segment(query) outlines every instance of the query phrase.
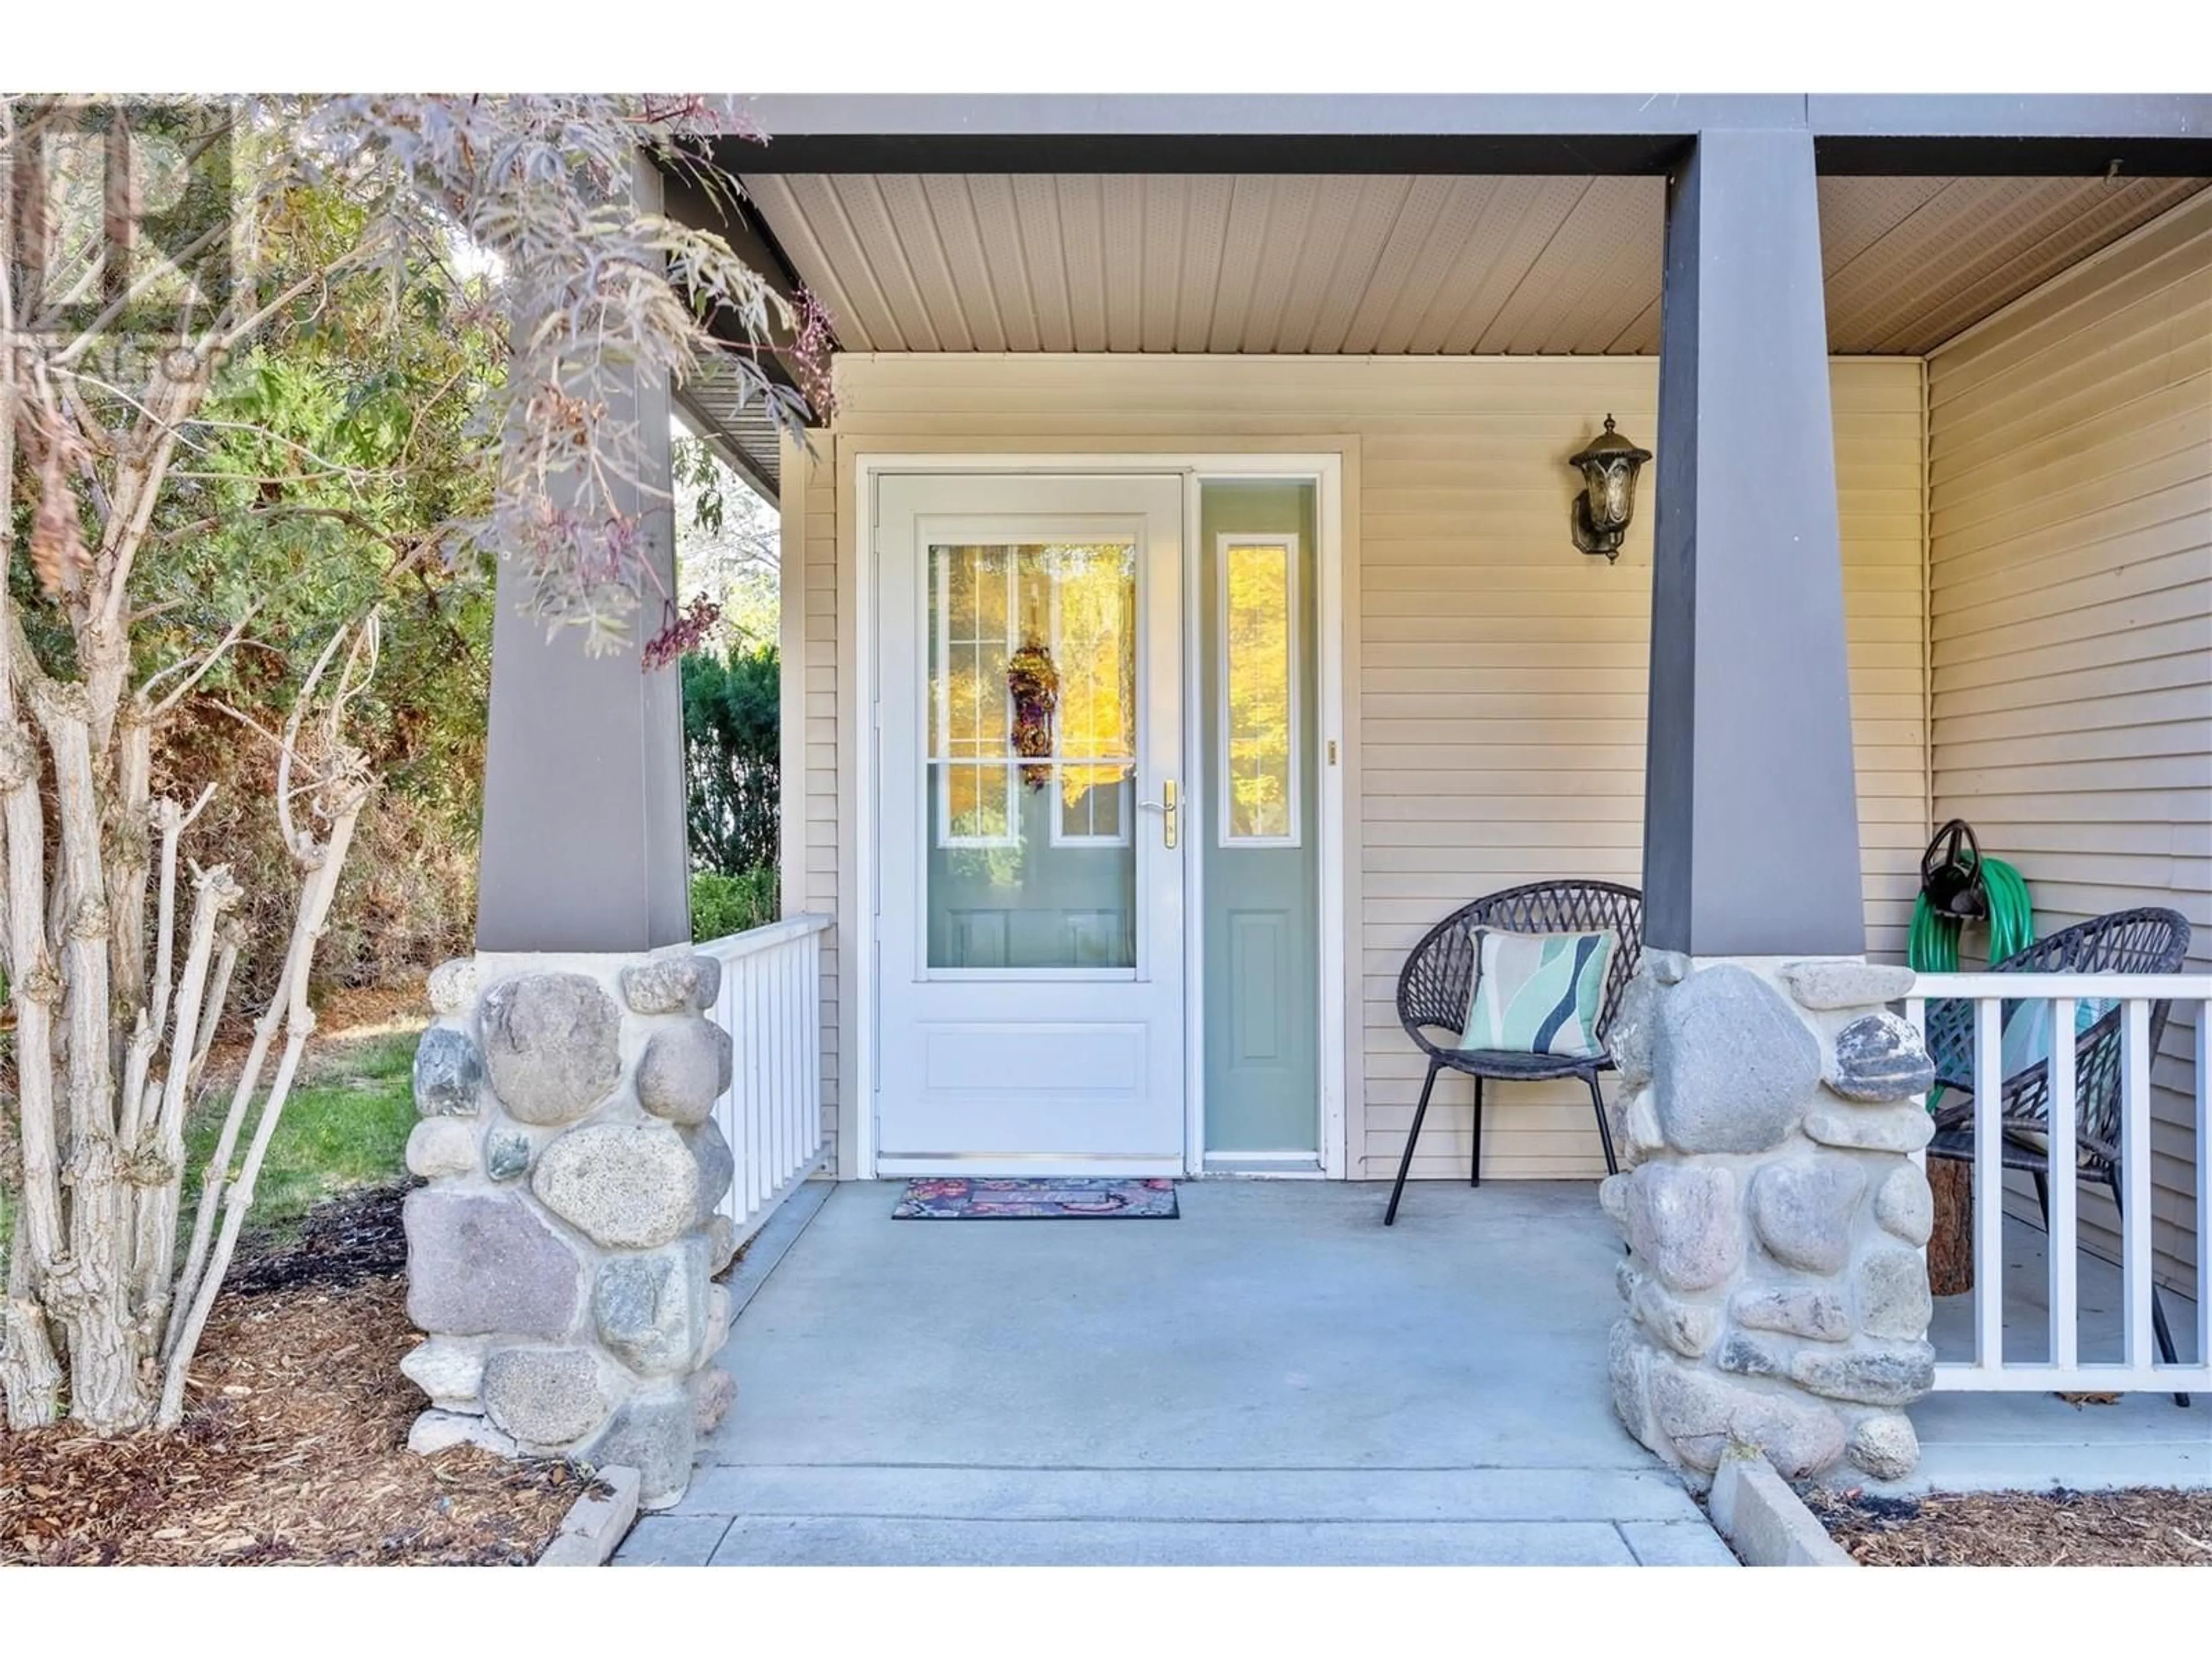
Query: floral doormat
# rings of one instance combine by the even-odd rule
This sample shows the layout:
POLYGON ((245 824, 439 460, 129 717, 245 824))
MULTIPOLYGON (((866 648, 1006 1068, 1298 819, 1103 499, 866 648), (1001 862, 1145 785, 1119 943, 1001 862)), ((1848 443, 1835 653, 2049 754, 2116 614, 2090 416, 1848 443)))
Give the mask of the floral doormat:
POLYGON ((927 1178, 912 1180, 893 1212, 893 1219, 1176 1218, 1180 1216, 1175 1182, 1165 1178, 1048 1177, 1044 1178, 927 1178))

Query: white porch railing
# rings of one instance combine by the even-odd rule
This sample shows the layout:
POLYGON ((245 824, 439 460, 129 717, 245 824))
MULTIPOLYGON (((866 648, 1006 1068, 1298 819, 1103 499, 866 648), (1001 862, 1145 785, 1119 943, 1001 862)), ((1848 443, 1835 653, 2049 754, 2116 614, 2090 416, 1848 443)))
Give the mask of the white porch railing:
POLYGON ((733 1085, 715 1103, 714 1115, 735 1157, 735 1180, 719 1208, 732 1220, 739 1243, 750 1237, 822 1161, 821 1018, 821 938, 833 923, 826 915, 805 915, 698 945, 695 949, 721 962, 721 988, 711 1017, 733 1037, 733 1085))
POLYGON ((1966 999, 1974 1003, 1973 1361, 1937 1364, 1935 1387, 1951 1391, 2186 1391, 2212 1389, 2212 975, 2009 974, 1921 975, 1905 1012, 1923 1032, 1929 1002, 1966 999), (1996 1104, 2002 1094, 2002 1002, 2051 1001, 2049 1228, 2046 1251, 2050 1325, 2047 1360, 2008 1362, 2004 1358, 2003 1139, 1996 1104), (2084 1362, 2079 1353, 2080 1182, 2071 1176, 2077 1164, 2076 1003, 2084 999, 2123 1000, 2119 1129, 2123 1295, 2121 1358, 2117 1362, 2084 1362), (2170 1000, 2172 1020, 2193 1012, 2197 1248, 2195 1345, 2174 1332, 2185 1361, 2176 1366, 2160 1364, 2153 1328, 2154 1224, 2151 1177, 2151 1003, 2170 1000))

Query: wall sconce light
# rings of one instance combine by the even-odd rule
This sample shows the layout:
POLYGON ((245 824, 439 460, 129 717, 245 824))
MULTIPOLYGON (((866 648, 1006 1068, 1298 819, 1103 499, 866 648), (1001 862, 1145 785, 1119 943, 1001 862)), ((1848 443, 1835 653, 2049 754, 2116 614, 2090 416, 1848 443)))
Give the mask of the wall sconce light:
POLYGON ((1632 516, 1636 481, 1641 466, 1653 459, 1651 453, 1618 434, 1610 412, 1605 418, 1603 433, 1566 463, 1582 471, 1587 487, 1575 499, 1571 518, 1574 543, 1584 554, 1601 554, 1615 562, 1632 516))

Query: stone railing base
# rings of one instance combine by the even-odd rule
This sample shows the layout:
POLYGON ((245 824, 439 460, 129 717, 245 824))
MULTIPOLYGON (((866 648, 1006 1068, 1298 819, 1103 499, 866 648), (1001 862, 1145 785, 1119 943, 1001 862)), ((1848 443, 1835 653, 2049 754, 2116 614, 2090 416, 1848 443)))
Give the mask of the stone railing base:
POLYGON ((1930 1121, 1917 1100, 1933 1076, 1917 1034, 1882 1006, 1910 991, 1911 973, 1856 960, 1692 959, 1647 951, 1611 1030, 1622 1086, 1615 1109, 1625 1171, 1602 1183, 1599 1198, 1632 1249, 1616 1276, 1628 1312, 1612 1329, 1608 1365, 1616 1412, 1638 1440, 1701 1485, 1733 1448, 1757 1448, 1789 1480, 1816 1476, 1845 1462, 1881 1480, 1908 1474, 1918 1457, 1917 1434, 1902 1409, 1931 1388, 1930 1296, 1920 1251, 1932 1223, 1929 1183, 1910 1157, 1929 1139, 1930 1121))
POLYGON ((682 948, 646 956, 487 955, 447 963, 430 976, 434 1021, 418 1047, 413 1081, 420 1119, 408 1142, 408 1167, 428 1183, 406 1199, 410 1318, 428 1335, 401 1364, 430 1402, 409 1436, 419 1452, 467 1442, 512 1455, 556 1455, 638 1470, 640 1502, 649 1510, 674 1504, 689 1484, 698 1437, 713 1428, 732 1400, 732 1379, 712 1364, 730 1328, 730 1297, 714 1279, 732 1257, 732 1228, 717 1207, 732 1180, 733 1158, 711 1115, 732 1073, 731 1037, 705 1017, 719 988, 720 963, 682 948))

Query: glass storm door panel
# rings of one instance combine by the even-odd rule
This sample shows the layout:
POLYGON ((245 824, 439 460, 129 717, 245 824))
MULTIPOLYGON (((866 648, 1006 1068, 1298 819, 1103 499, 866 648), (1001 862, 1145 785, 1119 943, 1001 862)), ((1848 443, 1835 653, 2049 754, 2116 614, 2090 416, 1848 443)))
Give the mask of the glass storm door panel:
POLYGON ((1126 534, 1083 541, 927 544, 929 665, 924 695, 928 728, 922 783, 927 823, 927 966, 933 969, 1135 969, 1136 961, 1134 804, 1137 542, 1126 534))
POLYGON ((877 1139, 880 1172, 1173 1172, 1183 1161, 1181 482, 1172 477, 892 475, 877 481, 878 660, 876 869, 879 897, 877 1139))

